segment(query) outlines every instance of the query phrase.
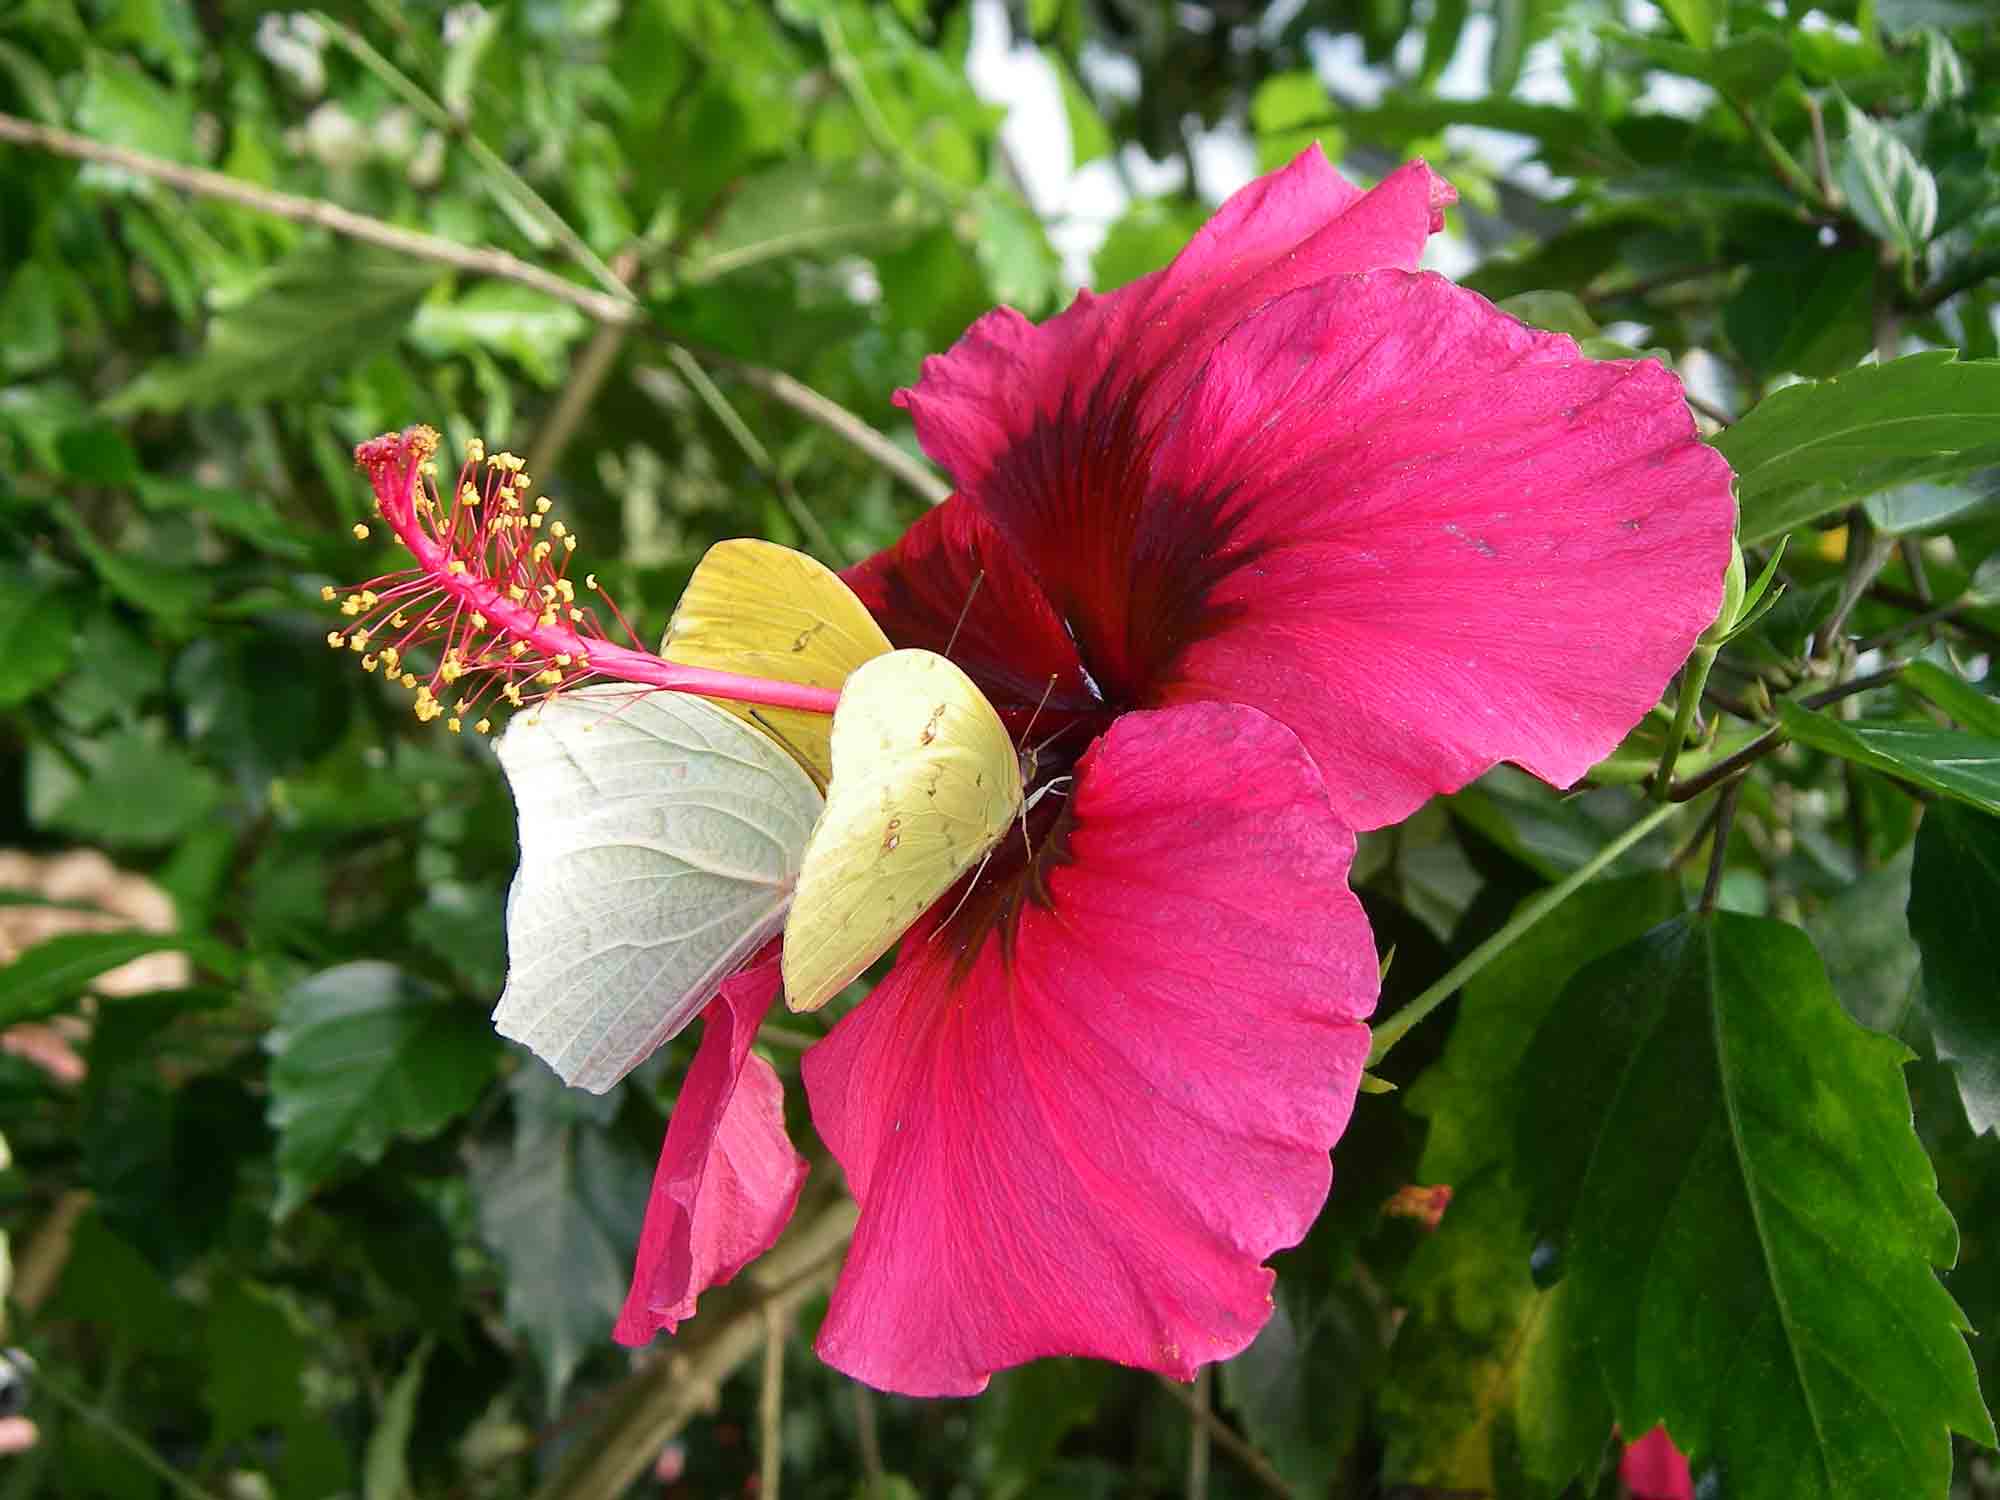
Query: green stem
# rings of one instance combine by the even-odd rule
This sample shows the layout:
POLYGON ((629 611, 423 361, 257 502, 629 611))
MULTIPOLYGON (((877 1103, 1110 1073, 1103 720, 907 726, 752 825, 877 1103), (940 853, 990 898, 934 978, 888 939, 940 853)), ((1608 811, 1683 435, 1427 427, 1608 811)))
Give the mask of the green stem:
POLYGON ((1374 1041, 1367 1065, 1374 1068, 1398 1041, 1474 976, 1576 892, 1672 816, 1679 808, 1673 804, 1656 808, 1624 831, 1568 877, 1521 905, 1504 927, 1480 944, 1388 1021, 1374 1028, 1374 1041))
POLYGON ((118 1446, 158 1477, 185 1500, 218 1500, 211 1492, 201 1487, 173 1466, 147 1443, 104 1409, 91 1403, 70 1389, 44 1367, 37 1371, 34 1382, 35 1392, 53 1397, 57 1403, 78 1418, 96 1425, 118 1446))
POLYGON ((590 248, 574 228, 508 163, 484 143, 467 121, 455 117, 355 31, 322 12, 313 12, 314 18, 371 72, 447 138, 460 142, 490 178, 489 186, 506 192, 541 225, 608 294, 629 304, 637 301, 629 286, 590 248))
POLYGON ((1685 666, 1674 718, 1658 768, 1653 778, 1651 792, 1656 800, 1667 801, 1675 766, 1684 747, 1714 662, 1720 650, 1719 646, 1698 645, 1685 666))

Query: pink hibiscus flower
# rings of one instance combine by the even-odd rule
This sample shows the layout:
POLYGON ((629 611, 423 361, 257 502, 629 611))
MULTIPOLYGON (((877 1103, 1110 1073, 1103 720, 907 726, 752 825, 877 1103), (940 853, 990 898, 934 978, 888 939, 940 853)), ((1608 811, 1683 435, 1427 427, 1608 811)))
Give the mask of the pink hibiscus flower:
MULTIPOLYGON (((914 1394, 972 1394, 998 1369, 1048 1355, 1089 1355, 1184 1377, 1245 1347, 1271 1314, 1269 1254, 1299 1241, 1323 1204, 1368 1047, 1378 959, 1347 878, 1355 830, 1381 827, 1506 759, 1562 786, 1577 780, 1653 703, 1718 607, 1734 518, 1727 466, 1699 440, 1675 378, 1655 362, 1598 363, 1414 265, 1452 193, 1417 162, 1364 194, 1313 151, 1232 197, 1169 268, 1036 326, 1006 308, 985 316, 900 399, 958 493, 848 578, 895 644, 948 651, 1037 750, 1033 789, 1056 783, 1015 836, 910 931, 893 972, 803 1060, 812 1114, 862 1210, 819 1340, 822 1358, 871 1385, 914 1394)), ((782 1228, 797 1177, 739 1170, 730 1131, 776 1162, 782 1111, 762 1073, 723 1078, 748 1052, 734 1000, 712 1017, 667 1145, 621 1339, 675 1325, 703 1284, 782 1228), (662 1247, 689 1243, 691 1260, 663 1270, 662 1247), (698 1224, 713 1172, 716 1226, 698 1224)), ((768 1003, 775 981, 761 971, 740 981, 768 1003)))

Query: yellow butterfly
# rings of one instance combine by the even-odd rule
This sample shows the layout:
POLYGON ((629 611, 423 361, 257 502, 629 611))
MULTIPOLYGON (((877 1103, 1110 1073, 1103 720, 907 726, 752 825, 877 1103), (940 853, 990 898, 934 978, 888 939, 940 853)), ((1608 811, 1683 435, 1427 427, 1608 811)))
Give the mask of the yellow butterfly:
MULTIPOLYGON (((672 617, 659 654, 672 662, 837 689, 860 664, 891 651, 890 643, 865 607, 837 575, 811 557, 762 540, 739 539, 716 543, 700 561, 672 617)), ((718 706, 766 729, 823 788, 829 780, 831 720, 823 714, 714 700, 718 706)))
POLYGON ((788 1004, 795 1012, 816 1010, 891 946, 912 923, 995 846, 1024 808, 1022 761, 1000 717, 965 673, 946 658, 925 650, 903 649, 869 660, 848 678, 832 721, 830 778, 825 805, 809 841, 785 929, 783 975, 788 1004))

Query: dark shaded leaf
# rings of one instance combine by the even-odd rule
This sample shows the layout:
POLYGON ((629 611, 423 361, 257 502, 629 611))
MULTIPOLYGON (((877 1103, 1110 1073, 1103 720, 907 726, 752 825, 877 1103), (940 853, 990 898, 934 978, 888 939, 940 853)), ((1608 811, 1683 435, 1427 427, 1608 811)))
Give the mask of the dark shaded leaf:
POLYGON ((1900 722, 1844 721, 1785 702, 1779 705, 1783 727, 1800 743, 1957 799, 1991 813, 2000 813, 2000 739, 1984 739, 1931 726, 1900 722))
POLYGON ((1577 974, 1534 1039, 1537 1066, 1566 1085, 1524 1092, 1517 1120, 1517 1162, 1527 1175, 1533 1224, 1558 1253, 1579 1329, 1591 1342, 1624 1431, 1645 1432, 1663 1420, 1699 1468, 1718 1462, 1742 1500, 1895 1500, 1943 1493, 1951 1476, 1951 1431, 1992 1443, 1959 1313, 1932 1269, 1954 1261, 1958 1239, 1911 1121, 1901 1044, 1858 1028, 1841 1011, 1808 939, 1787 924, 1725 914, 1678 918, 1577 974))
POLYGON ((1992 959, 1991 933, 1995 913, 2000 911, 2000 820, 1942 801, 1927 808, 1916 838, 1908 908, 1909 929, 1922 955, 1923 998, 1939 1057, 1951 1065, 1967 1115, 1975 1131, 1986 1132, 2000 1124, 2000 984, 1992 959))
POLYGON ((345 1161, 376 1162, 393 1139, 425 1139, 472 1105, 491 1077, 501 1049, 481 1011, 453 1001, 384 962, 362 961, 327 969, 291 989, 264 1044, 271 1055, 269 1121, 279 1134, 277 1157, 280 1185, 272 1214, 283 1219, 345 1161))

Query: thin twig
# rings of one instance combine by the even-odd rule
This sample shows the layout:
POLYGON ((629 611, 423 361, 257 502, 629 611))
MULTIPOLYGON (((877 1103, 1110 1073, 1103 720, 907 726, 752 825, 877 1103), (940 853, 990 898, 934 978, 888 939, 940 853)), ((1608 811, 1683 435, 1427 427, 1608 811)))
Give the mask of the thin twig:
POLYGON ((1199 1404, 1193 1392, 1182 1384, 1160 1377, 1159 1383, 1223 1449, 1233 1457, 1270 1492, 1287 1500, 1294 1500, 1295 1492, 1267 1458, 1210 1409, 1199 1404))
POLYGON ((1719 896, 1737 801, 1743 785, 1742 777, 1727 784, 1718 800, 1709 866, 1698 908, 1701 915, 1713 914, 1719 896))
POLYGON ((1670 803, 1679 804, 1689 801, 1725 781, 1787 743, 1789 738, 1781 728, 1773 728, 1757 739, 1700 773, 1673 786, 1668 794, 1670 803))
MULTIPOLYGON (((523 284, 581 310, 600 324, 643 328, 666 338, 643 306, 573 282, 505 252, 471 247, 420 231, 404 229, 326 202, 266 189, 220 173, 105 144, 62 130, 0 113, 0 139, 72 159, 112 165, 196 195, 216 199, 290 221, 312 225, 352 239, 474 274, 523 284)), ((836 402, 787 374, 707 351, 695 351, 708 362, 757 387, 811 421, 835 433, 934 505, 950 495, 951 487, 924 464, 836 402)))
POLYGON ((219 172, 183 165, 0 113, 0 139, 70 158, 115 166, 200 196, 218 199, 279 218, 324 228, 349 238, 480 275, 492 276, 530 286, 579 308, 601 323, 637 324, 645 320, 645 312, 636 305, 577 284, 502 251, 475 248, 423 232, 400 228, 328 203, 259 187, 219 172))
POLYGON ((1724 428, 1731 426, 1735 420, 1734 416, 1726 410, 1684 389, 1683 395, 1686 402, 1692 410, 1724 428))
POLYGON ((1800 94, 1810 120, 1816 170, 1821 194, 1828 203, 1833 202, 1837 195, 1833 181, 1823 111, 1818 101, 1809 91, 1801 90, 1800 94))
MULTIPOLYGON (((631 328, 624 325, 601 324, 571 371, 557 403, 528 445, 528 469, 531 474, 553 476, 567 447, 613 369, 631 328)), ((639 268, 640 258, 636 248, 629 248, 616 256, 612 270, 621 280, 629 281, 639 268)))
POLYGON ((1213 1415, 1212 1406, 1213 1379, 1211 1366, 1203 1366, 1197 1373, 1192 1390, 1194 1418, 1190 1423, 1188 1466, 1186 1484, 1186 1500, 1208 1500, 1211 1454, 1211 1426, 1201 1418, 1213 1415))
POLYGON ((1810 709, 1823 708, 1859 693, 1891 684, 1899 678, 1904 664, 1898 663, 1879 671, 1862 676, 1806 696, 1799 700, 1801 706, 1810 709))
POLYGON ((779 1500, 783 1464, 783 1366, 788 1317, 772 1302, 764 1306, 765 1338, 759 1409, 760 1449, 759 1500, 779 1500))
POLYGON ((184 1500, 216 1500, 215 1496, 172 1465, 149 1444, 106 1410, 69 1388, 64 1381, 42 1368, 37 1371, 34 1382, 35 1391, 49 1396, 79 1419, 93 1424, 114 1444, 159 1478, 184 1500))
POLYGON ((930 468, 855 415, 784 372, 742 362, 702 350, 705 360, 841 436, 934 505, 950 497, 953 488, 930 468))
POLYGON ((870 1500, 882 1500, 886 1475, 881 1452, 876 1410, 872 1391, 859 1381, 849 1381, 855 1421, 857 1444, 862 1470, 870 1500))
POLYGON ((624 278, 597 256, 576 230, 510 165, 476 134, 469 122, 450 113, 359 34, 324 12, 314 11, 312 17, 374 75, 442 133, 464 146, 478 165, 489 190, 510 194, 609 295, 628 302, 636 302, 624 278))

